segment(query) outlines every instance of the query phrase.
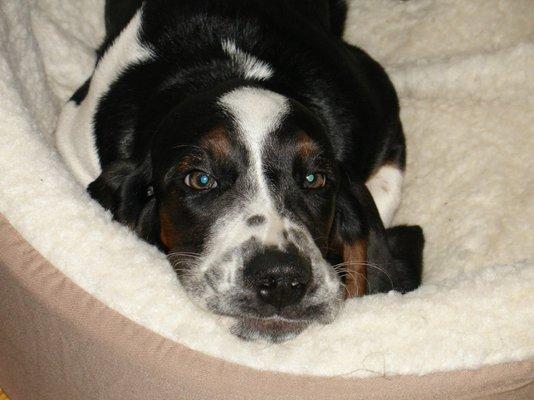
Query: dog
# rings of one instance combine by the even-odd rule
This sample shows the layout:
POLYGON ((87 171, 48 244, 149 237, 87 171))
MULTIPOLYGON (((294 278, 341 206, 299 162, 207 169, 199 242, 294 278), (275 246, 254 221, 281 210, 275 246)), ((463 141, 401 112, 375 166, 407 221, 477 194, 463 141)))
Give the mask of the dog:
POLYGON ((78 181, 117 220, 166 253, 189 297, 200 307, 221 316, 232 333, 245 340, 280 342, 295 337, 313 323, 332 323, 347 298, 395 290, 405 294, 421 284, 423 234, 420 226, 389 227, 400 200, 406 153, 397 95, 384 69, 364 51, 342 40, 347 10, 344 0, 115 0, 106 2, 106 37, 98 52, 93 76, 78 89, 62 111, 56 136, 57 149, 78 181))

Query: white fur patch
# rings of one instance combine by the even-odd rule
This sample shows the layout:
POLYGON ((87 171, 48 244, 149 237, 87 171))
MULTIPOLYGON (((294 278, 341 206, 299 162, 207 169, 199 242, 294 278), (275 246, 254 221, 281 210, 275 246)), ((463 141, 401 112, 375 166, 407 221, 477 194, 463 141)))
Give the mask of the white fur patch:
POLYGON ((266 137, 270 133, 276 129, 280 124, 283 118, 289 110, 289 104, 287 98, 274 92, 259 88, 243 87, 235 90, 225 95, 220 99, 220 103, 234 118, 243 137, 246 146, 251 158, 251 167, 260 192, 259 195, 266 205, 272 205, 272 203, 263 170, 262 161, 262 152, 266 137))
MULTIPOLYGON (((276 210, 263 172, 262 159, 262 151, 267 135, 276 129, 289 109, 287 99, 280 95, 264 89, 249 87, 240 87, 224 95, 219 99, 219 103, 233 118, 237 124, 237 128, 249 153, 250 161, 250 167, 247 178, 254 186, 253 193, 243 194, 249 197, 244 207, 220 219, 213 227, 210 243, 207 247, 211 250, 205 257, 199 269, 203 273, 212 266, 214 262, 219 262, 221 255, 254 236, 264 244, 276 245, 281 243, 282 232, 286 223, 276 210), (260 227, 251 228, 246 223, 247 217, 260 214, 266 218, 266 222, 260 227)), ((219 290, 227 290, 233 287, 236 281, 235 273, 242 260, 232 259, 223 269, 225 276, 219 284, 219 290)))
POLYGON ((56 145, 65 162, 79 183, 86 187, 99 176, 101 170, 95 142, 93 121, 99 101, 108 90, 111 84, 128 66, 152 58, 151 50, 141 45, 138 36, 140 30, 142 17, 140 9, 106 52, 97 65, 92 78, 87 96, 79 106, 73 101, 68 102, 61 113, 56 134, 56 145))
POLYGON ((394 216, 400 204, 402 195, 402 185, 404 174, 400 169, 389 165, 383 165, 366 183, 366 184, 374 200, 385 228, 390 227, 394 216))
POLYGON ((223 40, 222 45, 223 49, 242 70, 245 78, 252 79, 265 80, 273 76, 273 72, 271 66, 265 62, 239 49, 233 40, 223 40))

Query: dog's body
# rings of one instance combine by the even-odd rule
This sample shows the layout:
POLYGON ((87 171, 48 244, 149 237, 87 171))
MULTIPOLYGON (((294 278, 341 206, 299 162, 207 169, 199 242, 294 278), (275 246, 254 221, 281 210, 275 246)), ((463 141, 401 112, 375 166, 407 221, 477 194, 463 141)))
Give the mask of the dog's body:
POLYGON ((420 283, 422 234, 417 227, 405 227, 386 230, 399 203, 406 149, 395 91, 383 69, 364 52, 341 41, 346 11, 343 1, 297 0, 114 0, 106 4, 106 36, 92 78, 77 91, 62 113, 56 143, 67 164, 93 197, 146 240, 167 251, 188 293, 207 309, 232 318, 234 332, 243 337, 282 340, 299 332, 312 321, 329 322, 338 312, 345 289, 352 295, 393 290, 412 291, 420 283), (341 277, 332 263, 344 261, 341 277))

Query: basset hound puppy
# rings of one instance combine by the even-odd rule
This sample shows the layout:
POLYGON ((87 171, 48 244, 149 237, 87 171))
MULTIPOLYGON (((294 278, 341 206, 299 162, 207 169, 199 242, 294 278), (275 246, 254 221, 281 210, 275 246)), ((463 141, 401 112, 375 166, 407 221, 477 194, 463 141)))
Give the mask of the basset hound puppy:
POLYGON ((389 227, 400 201, 405 159, 405 144, 396 93, 384 69, 365 52, 341 40, 348 6, 339 0, 109 0, 106 5, 106 38, 99 51, 93 74, 64 107, 56 135, 57 147, 67 165, 86 190, 120 222, 166 253, 188 295, 200 307, 222 316, 232 333, 249 340, 258 339, 279 342, 294 337, 312 323, 327 324, 335 319, 346 298, 395 290, 405 293, 420 286, 424 235, 418 226, 389 227))

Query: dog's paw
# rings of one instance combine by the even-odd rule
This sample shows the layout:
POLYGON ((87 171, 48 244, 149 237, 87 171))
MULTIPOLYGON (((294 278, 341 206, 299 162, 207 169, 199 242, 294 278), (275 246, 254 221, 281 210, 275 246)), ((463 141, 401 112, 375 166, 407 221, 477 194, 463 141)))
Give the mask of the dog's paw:
POLYGON ((420 226, 409 226, 401 225, 386 230, 387 240, 390 251, 394 259, 394 272, 393 270, 395 290, 404 293, 414 290, 421 284, 423 264, 423 252, 425 241, 423 231, 420 226))

